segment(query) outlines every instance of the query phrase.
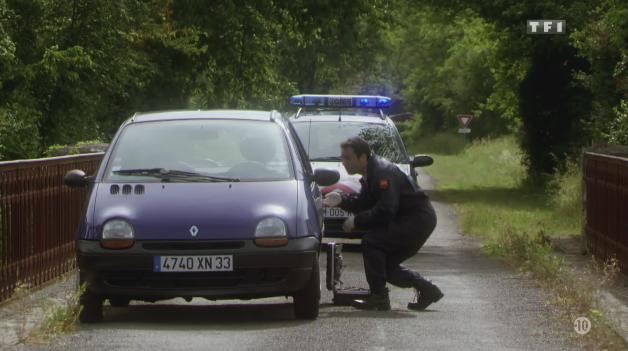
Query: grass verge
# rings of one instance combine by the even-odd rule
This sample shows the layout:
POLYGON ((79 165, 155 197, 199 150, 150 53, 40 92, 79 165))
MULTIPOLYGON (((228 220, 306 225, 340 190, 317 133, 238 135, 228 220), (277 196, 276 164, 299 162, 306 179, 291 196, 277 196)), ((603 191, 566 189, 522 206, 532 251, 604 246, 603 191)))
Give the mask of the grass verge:
MULTIPOLYGON (((436 180, 438 192, 433 195, 436 199, 454 204, 461 218, 461 228, 464 233, 486 238, 494 238, 500 235, 506 225, 515 231, 534 233, 542 231, 551 236, 579 235, 581 228, 581 205, 579 201, 579 169, 575 164, 570 168, 571 172, 552 181, 549 188, 535 188, 525 182, 526 172, 521 163, 522 153, 513 137, 507 137, 494 140, 482 140, 471 143, 463 150, 456 154, 433 152, 435 164, 424 169, 436 180), (569 195, 575 187, 575 195, 569 195), (561 187, 568 182, 569 188, 561 187), (557 209, 563 211, 557 214, 557 209)), ((441 135, 438 142, 446 144, 445 137, 441 135)), ((414 153, 425 153, 422 149, 414 148, 414 153)), ((428 140, 421 142, 428 144, 428 140)))
POLYGON ((79 298, 85 290, 85 283, 77 289, 73 291, 68 291, 60 302, 56 301, 47 301, 43 307, 44 313, 44 317, 39 328, 33 331, 29 336, 29 342, 42 344, 50 342, 62 334, 75 330, 77 321, 82 307, 79 302, 79 298))
POLYGON ((576 269, 570 267, 561 256, 555 254, 548 238, 541 232, 534 235, 514 231, 506 226, 504 233, 496 239, 488 241, 485 246, 486 251, 493 256, 502 259, 534 277, 543 288, 551 292, 553 306, 557 307, 559 321, 565 323, 573 323, 578 317, 587 317, 591 322, 591 331, 585 335, 571 334, 575 341, 588 346, 604 350, 625 350, 628 346, 622 338, 614 332, 611 323, 600 309, 597 302, 600 287, 610 286, 614 284, 619 274, 619 268, 616 260, 601 262, 592 258, 587 264, 576 269))
POLYGON ((439 151, 439 145, 459 145, 459 136, 438 135, 432 144, 429 139, 413 144, 412 151, 416 153, 431 153, 435 160, 434 165, 425 169, 436 181, 438 191, 431 195, 435 199, 453 204, 458 213, 462 232, 475 236, 483 240, 485 250, 491 255, 504 260, 534 277, 542 287, 550 291, 563 322, 572 323, 577 317, 588 317, 593 325, 591 332, 582 337, 574 332, 574 337, 579 337, 579 342, 608 350, 624 350, 627 346, 619 336, 613 332, 607 319, 596 304, 599 287, 609 283, 618 274, 616 262, 601 263, 593 261, 575 272, 550 246, 551 237, 580 236, 582 221, 581 188, 581 172, 577 163, 569 164, 566 172, 555 176, 544 189, 525 183, 526 173, 521 163, 522 153, 513 137, 476 141, 455 152, 449 146, 439 151), (422 149, 420 145, 432 145, 427 149, 422 149))

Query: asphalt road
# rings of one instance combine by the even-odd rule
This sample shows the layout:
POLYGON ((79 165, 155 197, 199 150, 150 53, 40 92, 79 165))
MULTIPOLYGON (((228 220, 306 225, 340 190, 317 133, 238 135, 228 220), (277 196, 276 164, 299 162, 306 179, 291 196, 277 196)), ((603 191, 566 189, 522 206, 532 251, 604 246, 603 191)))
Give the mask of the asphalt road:
MULTIPOLYGON (((333 305, 330 291, 323 290, 319 319, 312 321, 300 321, 293 318, 291 300, 283 297, 248 301, 225 301, 211 302, 196 298, 189 303, 179 299, 152 304, 133 304, 127 308, 106 307, 104 323, 80 326, 76 333, 62 337, 51 346, 26 345, 25 349, 138 350, 314 350, 582 350, 571 323, 555 320, 545 294, 534 282, 510 268, 483 255, 478 244, 472 239, 458 234, 455 215, 448 205, 435 203, 439 220, 438 226, 422 250, 405 263, 431 279, 445 292, 445 297, 425 312, 408 311, 406 305, 414 296, 413 290, 391 287, 392 312, 359 311, 349 307, 333 305)), ((366 286, 360 252, 344 252, 345 266, 342 278, 348 286, 366 286)), ((325 254, 321 258, 321 267, 325 267, 325 254)), ((321 280, 324 285, 325 273, 322 269, 321 280)))

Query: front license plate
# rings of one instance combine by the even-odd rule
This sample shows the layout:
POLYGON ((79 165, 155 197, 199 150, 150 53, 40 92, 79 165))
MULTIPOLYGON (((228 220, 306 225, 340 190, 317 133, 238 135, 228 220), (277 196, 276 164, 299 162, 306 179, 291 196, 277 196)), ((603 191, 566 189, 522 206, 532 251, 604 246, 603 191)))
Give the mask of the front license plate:
POLYGON ((224 271, 233 271, 233 259, 232 255, 208 255, 204 256, 154 256, 154 272, 201 272, 224 271))
POLYGON ((324 212, 325 217, 332 218, 341 218, 348 217, 348 213, 340 208, 336 207, 327 207, 329 208, 325 208, 325 214, 324 212))

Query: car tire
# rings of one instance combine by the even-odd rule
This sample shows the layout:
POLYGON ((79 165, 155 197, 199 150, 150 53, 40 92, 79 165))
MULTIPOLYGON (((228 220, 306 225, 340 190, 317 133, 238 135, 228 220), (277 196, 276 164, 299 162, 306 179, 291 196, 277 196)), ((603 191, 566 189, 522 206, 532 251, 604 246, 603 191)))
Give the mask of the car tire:
POLYGON ((321 292, 320 291, 320 276, 318 260, 315 262, 309 279, 303 288, 293 295, 293 306, 295 315, 297 319, 306 319, 313 320, 317 318, 319 313, 319 304, 321 292))
POLYGON ((109 298, 109 304, 113 307, 117 308, 126 307, 129 305, 130 301, 130 299, 125 297, 116 297, 112 298, 109 298))
POLYGON ((102 321, 103 317, 103 299, 87 291, 82 294, 80 298, 81 310, 79 314, 79 321, 82 323, 97 323, 102 321))

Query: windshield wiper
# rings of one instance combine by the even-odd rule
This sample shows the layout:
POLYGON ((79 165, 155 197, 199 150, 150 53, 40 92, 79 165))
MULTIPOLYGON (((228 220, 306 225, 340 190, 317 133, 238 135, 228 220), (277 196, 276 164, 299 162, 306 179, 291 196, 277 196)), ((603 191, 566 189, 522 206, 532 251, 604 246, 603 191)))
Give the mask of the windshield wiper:
POLYGON ((329 156, 327 157, 320 157, 309 159, 312 161, 341 161, 341 157, 337 156, 329 156))
POLYGON ((169 181, 174 178, 178 179, 193 180, 215 181, 226 182, 240 182, 239 178, 220 177, 201 173, 177 170, 170 170, 163 168, 147 168, 143 169, 126 169, 113 171, 113 173, 123 175, 131 175, 148 176, 160 178, 163 181, 169 181))

